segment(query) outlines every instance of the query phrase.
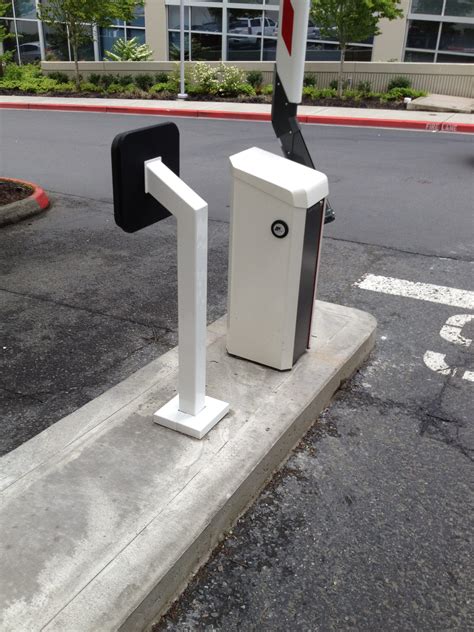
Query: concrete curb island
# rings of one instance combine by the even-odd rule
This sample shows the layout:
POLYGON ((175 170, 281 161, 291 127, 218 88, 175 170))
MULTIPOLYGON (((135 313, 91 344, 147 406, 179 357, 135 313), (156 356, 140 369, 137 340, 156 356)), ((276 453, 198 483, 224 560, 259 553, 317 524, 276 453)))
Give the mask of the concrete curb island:
MULTIPOLYGON (((232 103, 210 102, 138 100, 83 98, 0 96, 0 109, 16 109, 144 115, 192 117, 196 118, 261 121, 270 121, 271 106, 266 104, 232 103)), ((325 125, 338 125, 372 127, 380 127, 440 132, 474 133, 474 114, 458 114, 450 112, 434 112, 398 110, 386 110, 313 106, 299 106, 299 118, 301 123, 325 125)))
POLYGON ((182 591, 194 570, 204 562, 222 535, 253 500, 304 433, 312 425, 340 385, 364 362, 374 345, 376 325, 374 317, 358 310, 317 301, 312 336, 313 348, 302 356, 292 371, 280 372, 227 355, 225 347, 225 317, 208 327, 208 394, 231 402, 231 411, 201 442, 152 423, 154 411, 174 395, 177 376, 177 348, 170 351, 80 409, 69 415, 0 460, 0 527, 3 551, 0 596, 0 629, 5 632, 30 631, 87 632, 146 629, 182 591))
POLYGON ((1 206, 0 207, 0 227, 18 222, 22 220, 37 214, 49 207, 50 203, 48 196, 42 188, 35 184, 27 181, 13 178, 3 178, 12 182, 16 182, 27 185, 33 189, 33 193, 26 198, 1 206))

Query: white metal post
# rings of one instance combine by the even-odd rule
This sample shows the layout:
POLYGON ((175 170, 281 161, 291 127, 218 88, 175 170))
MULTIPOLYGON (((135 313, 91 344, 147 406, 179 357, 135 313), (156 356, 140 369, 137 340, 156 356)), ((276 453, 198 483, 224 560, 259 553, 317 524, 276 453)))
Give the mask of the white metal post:
POLYGON ((178 395, 155 413, 158 423, 201 439, 229 410, 228 403, 205 396, 206 373, 207 279, 207 230, 208 204, 187 185, 158 158, 145 162, 145 191, 153 196, 177 218, 178 246, 178 310, 179 362, 178 395))
POLYGON ((185 89, 185 46, 184 23, 184 0, 180 0, 180 91, 178 95, 178 99, 186 99, 188 95, 186 94, 185 89))

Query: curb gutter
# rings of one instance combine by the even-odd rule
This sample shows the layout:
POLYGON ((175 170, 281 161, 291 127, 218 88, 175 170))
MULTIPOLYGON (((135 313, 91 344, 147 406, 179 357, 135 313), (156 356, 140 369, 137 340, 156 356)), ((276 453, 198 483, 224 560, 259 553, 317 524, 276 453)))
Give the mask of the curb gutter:
MULTIPOLYGON (((0 109, 22 109, 79 112, 168 116, 215 119, 263 121, 271 121, 271 113, 261 112, 243 112, 224 110, 214 110, 167 108, 159 107, 155 108, 138 106, 116 105, 49 103, 15 103, 5 102, 0 104, 0 109)), ((468 123, 443 122, 379 118, 370 118, 339 116, 311 115, 298 115, 300 123, 324 125, 356 126, 367 127, 380 127, 438 132, 463 133, 474 133, 474 124, 468 123)))

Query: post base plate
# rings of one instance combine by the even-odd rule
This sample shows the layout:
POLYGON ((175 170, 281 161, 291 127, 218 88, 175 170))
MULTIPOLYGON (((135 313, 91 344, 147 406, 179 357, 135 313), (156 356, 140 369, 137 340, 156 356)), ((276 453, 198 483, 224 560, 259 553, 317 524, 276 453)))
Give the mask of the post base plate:
POLYGON ((226 415, 229 410, 229 404, 225 402, 209 397, 205 396, 205 407, 196 415, 190 415, 179 410, 179 395, 177 395, 155 413, 155 423, 199 439, 203 438, 209 431, 213 427, 226 415))

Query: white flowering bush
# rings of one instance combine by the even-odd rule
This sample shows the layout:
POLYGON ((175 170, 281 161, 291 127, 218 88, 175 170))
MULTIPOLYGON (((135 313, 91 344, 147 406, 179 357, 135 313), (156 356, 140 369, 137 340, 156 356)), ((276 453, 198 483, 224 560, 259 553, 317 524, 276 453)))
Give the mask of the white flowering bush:
POLYGON ((197 93, 208 94, 216 94, 219 88, 218 69, 202 62, 197 62, 194 66, 191 75, 191 79, 194 89, 193 91, 197 93))
POLYGON ((245 72, 236 67, 222 64, 218 68, 217 73, 219 85, 218 86, 218 93, 224 96, 232 96, 240 93, 242 85, 245 84, 245 72))
POLYGON ((223 64, 217 66, 212 66, 203 62, 197 62, 194 67, 191 74, 191 81, 190 94, 202 94, 217 95, 225 97, 236 96, 240 94, 255 94, 254 90, 245 80, 245 72, 236 67, 223 64))

